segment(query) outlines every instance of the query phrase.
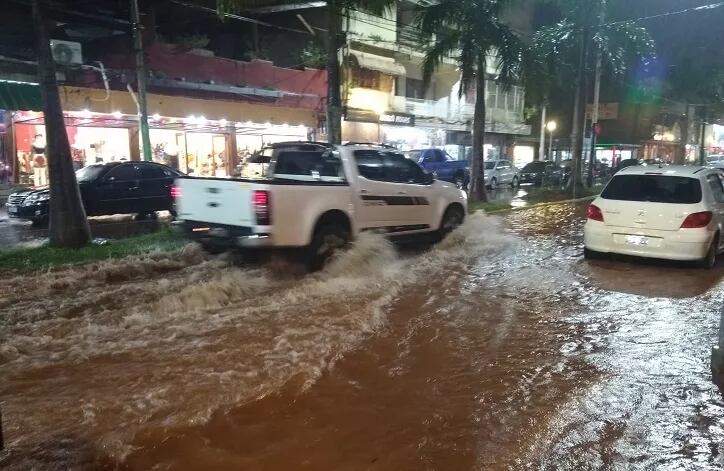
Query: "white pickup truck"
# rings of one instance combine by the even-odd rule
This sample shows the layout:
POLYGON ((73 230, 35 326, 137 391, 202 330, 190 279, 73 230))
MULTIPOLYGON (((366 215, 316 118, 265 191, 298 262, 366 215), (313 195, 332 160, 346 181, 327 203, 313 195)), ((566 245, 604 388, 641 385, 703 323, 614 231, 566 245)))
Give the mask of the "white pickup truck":
POLYGON ((467 213, 467 195, 453 184, 437 181, 414 162, 392 149, 366 145, 340 146, 312 143, 284 143, 272 146, 272 156, 267 173, 256 179, 231 179, 184 177, 177 180, 173 192, 178 216, 174 226, 212 252, 233 248, 306 248, 310 263, 315 268, 321 267, 334 250, 344 246, 362 231, 378 231, 394 236, 431 235, 443 236, 463 222, 467 213))

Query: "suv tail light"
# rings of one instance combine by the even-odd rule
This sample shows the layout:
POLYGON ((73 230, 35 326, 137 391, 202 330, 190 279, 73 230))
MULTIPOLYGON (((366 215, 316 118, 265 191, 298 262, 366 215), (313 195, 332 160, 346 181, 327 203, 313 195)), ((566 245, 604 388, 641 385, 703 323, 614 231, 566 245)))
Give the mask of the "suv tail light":
POLYGON ((600 222, 604 222, 604 219, 603 214, 601 210, 598 206, 592 204, 588 207, 587 214, 587 218, 590 220, 598 221, 600 222))
POLYGON ((690 214, 683 222, 681 226, 682 229, 693 228, 703 228, 708 226, 711 221, 713 216, 712 212, 699 212, 690 214))
POLYGON ((182 195, 182 192, 180 187, 176 185, 173 185, 170 190, 170 196, 175 200, 179 199, 182 195))
POLYGON ((266 226, 271 225, 271 206, 270 195, 268 191, 260 190, 256 190, 252 192, 252 203, 256 218, 257 225, 266 226))

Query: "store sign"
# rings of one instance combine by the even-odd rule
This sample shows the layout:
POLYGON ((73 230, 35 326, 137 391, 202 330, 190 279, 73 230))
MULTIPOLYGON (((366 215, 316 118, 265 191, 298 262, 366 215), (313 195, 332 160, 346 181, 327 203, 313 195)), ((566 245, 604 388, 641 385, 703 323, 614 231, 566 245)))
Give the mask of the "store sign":
POLYGON ((353 108, 346 108, 344 115, 345 121, 361 122, 392 125, 399 126, 415 126, 415 116, 410 114, 398 113, 384 113, 380 115, 372 111, 353 108))
POLYGON ((379 124, 385 124, 403 126, 415 126, 415 115, 396 113, 384 113, 379 118, 379 124))

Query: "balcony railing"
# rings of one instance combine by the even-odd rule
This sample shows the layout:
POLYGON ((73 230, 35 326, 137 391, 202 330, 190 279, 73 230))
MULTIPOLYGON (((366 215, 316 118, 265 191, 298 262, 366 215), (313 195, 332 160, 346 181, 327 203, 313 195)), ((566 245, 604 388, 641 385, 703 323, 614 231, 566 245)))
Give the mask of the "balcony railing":
MULTIPOLYGON (((473 119, 474 115, 474 104, 455 102, 449 102, 448 98, 435 101, 409 98, 397 96, 393 98, 392 105, 394 111, 411 114, 416 116, 436 118, 450 122, 464 122, 473 119)), ((487 121, 491 121, 513 123, 521 123, 524 121, 523 116, 523 110, 510 110, 489 107, 487 110, 487 121)))
POLYGON ((404 45, 415 48, 420 47, 420 40, 418 30, 410 26, 402 26, 398 25, 397 30, 397 42, 402 45, 404 45))

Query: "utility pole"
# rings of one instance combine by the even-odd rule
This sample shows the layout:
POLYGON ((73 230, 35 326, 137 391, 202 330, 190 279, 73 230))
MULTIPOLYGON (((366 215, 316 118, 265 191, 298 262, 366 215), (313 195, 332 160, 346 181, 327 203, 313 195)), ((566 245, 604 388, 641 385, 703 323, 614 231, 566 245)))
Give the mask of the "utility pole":
POLYGON ((545 103, 542 107, 541 116, 540 135, 540 139, 538 157, 536 160, 545 160, 545 139, 546 121, 547 107, 545 103))
POLYGON ((600 89, 601 79, 602 59, 600 49, 598 49, 597 53, 595 74, 594 93, 591 117, 591 146, 589 158, 589 162, 587 180, 587 185, 592 188, 594 181, 594 166, 596 162, 596 152, 597 130, 599 115, 600 89))
POLYGON ((139 11, 138 4, 138 0, 130 0, 130 7, 135 57, 137 82, 138 102, 138 113, 143 155, 143 161, 151 161, 152 157, 149 133, 146 88, 146 72, 144 60, 144 53, 139 11))

